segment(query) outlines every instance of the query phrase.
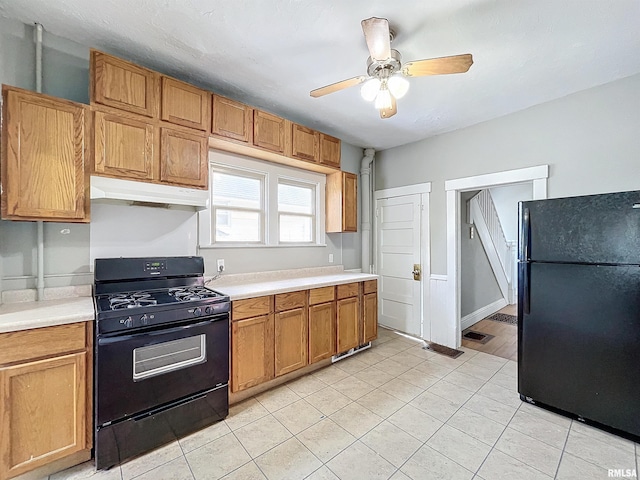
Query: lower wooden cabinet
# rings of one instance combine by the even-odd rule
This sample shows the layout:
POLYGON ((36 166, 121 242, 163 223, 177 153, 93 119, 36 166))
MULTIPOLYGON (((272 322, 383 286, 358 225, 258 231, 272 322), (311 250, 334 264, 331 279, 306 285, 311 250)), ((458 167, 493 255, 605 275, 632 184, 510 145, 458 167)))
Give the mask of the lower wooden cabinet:
POLYGON ((362 343, 364 344, 376 339, 377 337, 377 292, 363 295, 362 309, 363 313, 363 329, 362 327, 363 336, 362 343))
POLYGON ((237 392, 272 379, 274 375, 274 314, 268 314, 236 321, 232 321, 231 342, 231 392, 237 392))
POLYGON ((275 314, 275 376, 279 376, 303 367, 307 365, 307 356, 308 330, 307 313, 305 307, 295 309, 283 312, 279 312, 275 314))
POLYGON ((92 427, 91 398, 92 387, 91 362, 92 357, 90 335, 84 323, 52 327, 0 334, 0 401, 0 422, 2 426, 0 438, 0 479, 10 478, 22 474, 90 448, 92 427), (62 350, 77 350, 69 353, 57 354, 62 350), (46 358, 40 358, 48 352, 56 353, 46 358), (21 349, 13 348, 17 345, 24 345, 21 349))
POLYGON ((343 299, 337 301, 336 315, 337 333, 337 352, 340 353, 344 352, 359 345, 359 325, 360 321, 359 308, 359 300, 357 296, 343 299))
POLYGON ((317 305, 311 305, 309 308, 309 363, 311 364, 330 357, 336 354, 336 323, 335 302, 330 302, 317 305))

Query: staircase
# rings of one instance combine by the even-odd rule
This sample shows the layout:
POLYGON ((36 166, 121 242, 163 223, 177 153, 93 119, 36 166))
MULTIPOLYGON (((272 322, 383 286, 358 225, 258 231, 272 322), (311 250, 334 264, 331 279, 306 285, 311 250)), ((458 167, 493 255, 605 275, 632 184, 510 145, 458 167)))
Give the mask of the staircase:
POLYGON ((489 190, 487 189, 481 191, 469 200, 469 223, 475 224, 476 230, 483 245, 497 281, 503 296, 507 302, 511 304, 515 303, 517 297, 515 292, 516 282, 514 253, 516 247, 515 242, 507 241, 489 190))

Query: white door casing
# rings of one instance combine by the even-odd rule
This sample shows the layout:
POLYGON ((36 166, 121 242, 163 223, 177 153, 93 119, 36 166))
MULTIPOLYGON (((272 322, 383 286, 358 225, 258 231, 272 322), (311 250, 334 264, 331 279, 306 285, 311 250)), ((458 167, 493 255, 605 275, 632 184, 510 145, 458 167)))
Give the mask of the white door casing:
POLYGON ((375 192, 376 202, 375 251, 376 273, 380 276, 379 287, 379 309, 378 318, 380 324, 418 337, 428 336, 430 329, 426 313, 428 309, 429 252, 428 243, 428 194, 430 190, 430 183, 375 192), (421 277, 419 281, 414 280, 412 272, 415 264, 421 267, 421 277))

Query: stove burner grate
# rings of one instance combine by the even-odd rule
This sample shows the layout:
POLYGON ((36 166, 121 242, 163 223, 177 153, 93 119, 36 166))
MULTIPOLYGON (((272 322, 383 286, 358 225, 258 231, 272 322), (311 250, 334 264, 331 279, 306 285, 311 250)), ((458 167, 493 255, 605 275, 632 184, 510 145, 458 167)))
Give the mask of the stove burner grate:
POLYGON ((114 295, 109 298, 109 303, 112 310, 117 310, 121 309, 134 308, 155 305, 157 304, 157 300, 152 297, 150 293, 144 293, 132 293, 118 294, 114 295))
POLYGON ((194 286, 190 287, 170 288, 169 291, 169 295, 175 297, 177 301, 183 302, 190 301, 205 299, 210 298, 214 298, 218 296, 216 293, 204 287, 198 286, 194 286))

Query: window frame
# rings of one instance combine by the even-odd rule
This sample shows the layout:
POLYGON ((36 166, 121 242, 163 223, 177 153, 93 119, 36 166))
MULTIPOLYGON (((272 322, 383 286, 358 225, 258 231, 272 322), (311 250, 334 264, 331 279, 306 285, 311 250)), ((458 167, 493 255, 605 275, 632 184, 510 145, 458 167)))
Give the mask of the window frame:
POLYGON ((198 238, 199 248, 273 248, 326 246, 325 217, 325 199, 326 175, 289 166, 255 159, 244 156, 221 151, 211 151, 209 157, 209 199, 207 207, 199 212, 198 217, 199 231, 198 238), (263 231, 262 242, 215 242, 215 230, 213 195, 213 171, 237 172, 241 175, 252 176, 264 176, 262 205, 263 209, 263 231), (280 242, 279 235, 278 187, 280 183, 295 185, 315 187, 314 209, 315 215, 312 224, 314 234, 311 242, 280 242))
POLYGON ((317 213, 319 201, 317 190, 318 187, 316 183, 305 181, 299 179, 279 176, 277 180, 277 188, 281 185, 285 185, 304 188, 312 188, 312 214, 305 214, 290 212, 281 212, 280 209, 279 194, 276 198, 276 202, 278 233, 278 243, 282 245, 311 245, 315 244, 317 224, 317 213), (311 233, 312 239, 308 242, 293 242, 280 240, 280 222, 282 214, 290 216, 297 216, 305 218, 311 218, 311 233))
POLYGON ((266 174, 246 169, 240 169, 217 164, 210 164, 209 168, 210 178, 210 191, 209 191, 211 215, 211 230, 210 234, 212 244, 228 245, 243 244, 257 245, 266 243, 266 187, 267 181, 266 174), (220 205, 215 205, 213 201, 213 177, 214 173, 218 173, 258 180, 260 183, 260 207, 256 209, 243 207, 231 207, 220 205), (216 241, 216 228, 215 215, 217 210, 222 210, 242 212, 259 212, 259 235, 260 239, 257 241, 216 241))

